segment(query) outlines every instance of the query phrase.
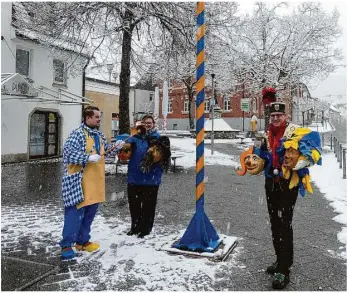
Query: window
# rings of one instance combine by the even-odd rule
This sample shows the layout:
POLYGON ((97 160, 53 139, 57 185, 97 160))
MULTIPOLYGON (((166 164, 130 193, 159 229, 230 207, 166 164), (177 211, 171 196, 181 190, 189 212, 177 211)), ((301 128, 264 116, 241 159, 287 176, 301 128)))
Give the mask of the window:
POLYGON ((257 100, 255 99, 253 99, 253 112, 257 112, 258 111, 257 106, 257 100))
POLYGON ((209 99, 205 99, 205 112, 207 112, 208 113, 210 109, 210 100, 209 99))
POLYGON ((224 96, 223 107, 224 111, 230 111, 230 99, 225 97, 224 96))
POLYGON ((153 101, 153 93, 150 93, 149 96, 149 101, 153 101))
POLYGON ((18 73, 24 76, 27 76, 28 78, 30 71, 30 51, 28 50, 16 48, 16 73, 18 73))
POLYGON ((168 113, 172 113, 172 101, 173 100, 169 99, 168 104, 168 113))
POLYGON ((186 100, 184 102, 184 112, 189 112, 189 102, 190 101, 186 100))
POLYGON ((53 82, 57 84, 61 84, 66 85, 66 81, 65 66, 64 62, 60 60, 54 59, 53 62, 54 78, 53 82))

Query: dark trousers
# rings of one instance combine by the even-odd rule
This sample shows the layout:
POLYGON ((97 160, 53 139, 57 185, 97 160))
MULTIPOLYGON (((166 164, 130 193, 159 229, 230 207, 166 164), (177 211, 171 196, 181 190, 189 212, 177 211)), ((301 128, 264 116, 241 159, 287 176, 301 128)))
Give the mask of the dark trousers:
POLYGON ((75 243, 79 244, 83 244, 89 241, 91 237, 90 235, 91 227, 93 221, 97 212, 99 203, 94 204, 77 209, 76 206, 65 208, 64 215, 64 225, 62 234, 63 238, 60 243, 61 248, 73 246, 75 243))
POLYGON ((131 184, 128 184, 128 199, 131 218, 131 230, 137 233, 138 232, 146 234, 150 233, 153 227, 154 222, 157 197, 159 186, 143 186, 131 184))
POLYGON ((293 243, 293 230, 292 225, 293 213, 298 194, 298 188, 289 189, 289 181, 282 178, 275 184, 273 179, 266 179, 265 186, 268 210, 270 218, 271 228, 274 248, 277 258, 279 272, 285 274, 289 274, 289 269, 293 263, 294 252, 293 243))

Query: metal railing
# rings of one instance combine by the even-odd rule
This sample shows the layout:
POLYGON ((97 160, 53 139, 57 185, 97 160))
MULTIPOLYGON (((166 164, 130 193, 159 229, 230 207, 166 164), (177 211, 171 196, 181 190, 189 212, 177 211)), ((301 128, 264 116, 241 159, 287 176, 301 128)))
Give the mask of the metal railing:
MULTIPOLYGON (((343 147, 343 144, 339 142, 337 138, 332 136, 332 134, 331 133, 330 142, 330 149, 334 151, 335 156, 337 159, 338 164, 339 162, 339 168, 342 169, 343 173, 343 179, 346 179, 346 149, 347 148, 343 147)), ((322 145, 324 146, 323 142, 322 145)))

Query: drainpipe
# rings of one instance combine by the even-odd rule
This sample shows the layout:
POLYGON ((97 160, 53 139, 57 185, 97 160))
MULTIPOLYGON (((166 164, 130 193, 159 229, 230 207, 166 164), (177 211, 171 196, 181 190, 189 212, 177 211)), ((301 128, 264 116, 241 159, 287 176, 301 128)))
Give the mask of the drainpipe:
POLYGON ((136 112, 136 88, 134 88, 134 105, 133 120, 133 128, 135 126, 135 122, 136 112))
MULTIPOLYGON (((83 68, 82 81, 82 102, 86 101, 84 100, 85 94, 85 78, 86 80, 85 68, 83 68)), ((83 105, 82 103, 81 112, 81 122, 83 118, 83 105)))

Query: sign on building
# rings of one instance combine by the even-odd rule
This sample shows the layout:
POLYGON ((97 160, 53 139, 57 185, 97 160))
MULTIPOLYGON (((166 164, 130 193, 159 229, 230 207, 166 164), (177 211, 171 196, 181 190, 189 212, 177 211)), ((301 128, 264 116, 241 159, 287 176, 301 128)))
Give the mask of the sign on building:
POLYGON ((241 110, 247 112, 249 112, 249 99, 241 99, 241 110))

